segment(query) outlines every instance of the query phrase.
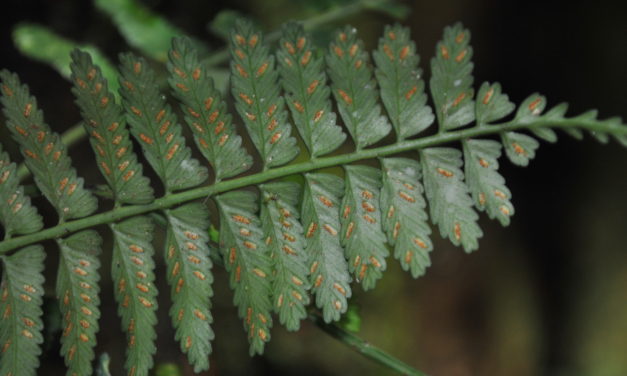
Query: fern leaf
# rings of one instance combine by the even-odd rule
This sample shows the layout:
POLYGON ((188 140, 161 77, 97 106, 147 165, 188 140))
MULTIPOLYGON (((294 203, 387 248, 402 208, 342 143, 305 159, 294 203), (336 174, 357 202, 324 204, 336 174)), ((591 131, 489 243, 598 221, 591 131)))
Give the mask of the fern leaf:
POLYGON ((340 201, 344 188, 342 179, 334 175, 318 173, 305 174, 305 186, 302 203, 302 222, 307 242, 306 251, 310 260, 310 282, 312 291, 316 299, 316 306, 322 310, 324 322, 338 321, 348 307, 347 299, 352 295, 350 284, 351 279, 339 235, 340 226, 339 213, 340 201))
POLYGON ((433 112, 427 104, 427 96, 424 90, 425 84, 421 77, 422 71, 418 66, 420 58, 416 53, 414 44, 410 39, 409 29, 396 25, 392 27, 386 26, 383 37, 379 41, 378 49, 373 52, 373 57, 377 67, 375 74, 381 88, 380 92, 382 101, 394 127, 398 140, 403 140, 419 133, 431 125, 434 120, 433 112))
POLYGON ((179 190, 196 186, 202 183, 207 179, 208 173, 206 168, 201 166, 197 160, 191 157, 191 150, 186 146, 181 127, 177 120, 176 116, 160 92, 154 71, 149 67, 145 59, 137 57, 130 53, 120 55, 121 65, 120 91, 126 111, 131 132, 141 145, 145 155, 148 161, 162 181, 167 192, 179 190))
POLYGON ((502 93, 501 85, 498 83, 491 84, 487 82, 484 82, 479 89, 477 96, 477 100, 475 103, 475 114, 478 126, 480 126, 502 119, 514 111, 515 105, 509 101, 509 98, 506 94, 502 93))
POLYGON ((389 253, 385 243, 386 239, 381 227, 380 193, 381 179, 381 174, 379 170, 371 167, 363 166, 352 166, 348 165, 344 167, 346 172, 344 196, 341 205, 341 242, 344 247, 349 266, 349 271, 354 274, 356 280, 361 283, 365 291, 375 287, 376 282, 381 276, 386 267, 385 259, 389 253))
POLYGON ((430 82, 431 91, 441 132, 465 126, 475 119, 473 96, 474 92, 472 88, 473 79, 472 74, 473 64, 471 60, 473 49, 469 46, 470 32, 459 23, 453 26, 445 28, 443 40, 438 43, 435 56, 431 61, 432 76, 430 82))
POLYGON ((88 375, 92 373, 93 348, 96 344, 96 334, 99 328, 98 321, 100 316, 99 305, 99 277, 98 270, 100 263, 98 257, 101 251, 101 238, 94 230, 85 230, 64 239, 56 240, 60 248, 60 257, 56 289, 57 297, 60 302, 60 309, 63 316, 64 326, 61 342, 61 352, 68 367, 67 376, 88 375))
POLYGON ((5 375, 36 376, 36 370, 39 365, 40 346, 43 341, 42 331, 43 327, 41 307, 43 303, 44 285, 44 276, 43 276, 45 252, 41 246, 37 245, 22 249, 10 256, 2 256, 3 271, 2 282, 0 286, 0 311, 2 315, 0 322, 0 374, 5 375))
POLYGON ((381 206, 383 215, 383 226, 387 235, 388 243, 394 247, 394 257, 400 261, 403 270, 410 271, 414 278, 425 274, 426 268, 431 265, 429 253, 434 247, 430 239, 431 230, 427 221, 428 217, 425 210, 426 204, 423 194, 423 188, 419 181, 421 176, 421 165, 416 161, 404 158, 385 158, 381 160, 383 172, 383 186, 381 192, 381 206))
POLYGON ((506 154, 510 161, 515 164, 521 166, 527 166, 530 160, 535 157, 535 151, 539 146, 539 142, 531 136, 516 132, 505 132, 501 134, 502 142, 505 148, 506 154))
POLYGON ((19 185, 19 179, 16 170, 16 165, 10 161, 8 154, 2 150, 2 146, 0 144, 0 202, 7 203, 0 206, 0 222, 4 228, 5 238, 9 238, 14 234, 25 234, 32 233, 41 229, 43 225, 42 217, 38 214, 37 209, 32 205, 29 197, 25 195, 23 186, 19 185))
POLYGON ((233 59, 231 63, 232 94, 236 100, 236 108, 242 119, 255 146, 259 152, 265 168, 282 165, 292 160, 300 152, 296 146, 296 141, 291 135, 291 129, 285 109, 284 100, 280 95, 280 87, 278 83, 278 74, 275 68, 275 61, 264 42, 262 34, 253 28, 249 22, 239 20, 236 24, 235 29, 231 36, 231 52, 233 59))
POLYGON ((477 223, 478 215, 473 209, 473 202, 463 181, 464 175, 460 168, 463 164, 460 151, 456 149, 440 147, 441 148, 427 148, 420 152, 424 185, 427 198, 430 205, 430 213, 433 223, 438 225, 442 236, 451 240, 454 245, 461 245, 467 253, 478 249, 478 240, 483 234, 477 223))
POLYGON ((249 352, 251 356, 255 354, 262 354, 266 342, 270 341, 270 329, 272 325, 272 305, 270 297, 271 291, 271 261, 268 255, 266 246, 262 239, 263 235, 258 217, 254 214, 257 210, 257 198, 254 193, 242 191, 235 191, 218 196, 216 200, 220 213, 221 230, 220 235, 220 244, 225 262, 225 266, 230 275, 230 284, 234 292, 234 302, 238 308, 238 314, 244 321, 244 325, 249 337, 250 347, 249 352))
POLYGON ((305 307, 309 304, 310 299, 307 292, 310 288, 308 278, 308 258, 304 249, 305 245, 302 226, 298 220, 299 214, 296 208, 299 201, 300 187, 296 182, 278 182, 266 184, 261 186, 262 195, 261 218, 263 234, 271 261, 273 273, 272 286, 272 299, 274 310, 279 316, 280 323, 284 325, 290 331, 297 331, 300 327, 300 321, 308 316, 305 307))
POLYGON ((465 164, 465 171, 466 181, 475 203, 475 207, 481 211, 485 210, 491 219, 497 218, 503 226, 507 226, 510 222, 510 218, 514 213, 514 208, 511 202, 511 193, 505 184, 505 180, 498 172, 498 159, 501 154, 501 144, 493 140, 486 140, 472 139, 463 141, 463 149, 465 164))
POLYGON ((390 132, 391 127, 386 117, 381 114, 381 106, 377 103, 378 95, 376 83, 372 76, 372 69, 369 62, 369 55, 365 49, 362 41, 358 39, 354 28, 348 27, 338 32, 335 39, 330 46, 330 52, 325 56, 332 84, 333 93, 337 103, 339 112, 346 126, 358 149, 371 145, 385 137, 390 132))
POLYGON ((123 329, 127 336, 127 356, 125 366, 129 375, 134 376, 147 375, 153 364, 153 356, 156 351, 155 341, 156 335, 154 327, 157 322, 156 312, 157 306, 157 289, 154 283, 155 277, 154 272, 155 264, 153 260, 154 250, 151 243, 153 237, 154 227, 149 217, 139 216, 111 225, 114 242, 112 260, 112 275, 115 297, 118 304, 118 313, 121 318, 123 329))
POLYGON ((277 57, 280 65, 281 83, 286 92, 286 99, 296 126, 313 159, 336 150, 345 141, 346 137, 341 128, 336 123, 336 115, 332 110, 330 98, 330 90, 326 82, 325 65, 324 58, 315 48, 311 40, 311 36, 304 32, 303 25, 296 23, 287 23, 283 28, 277 57))
POLYGON ((200 203, 191 203, 165 212, 168 221, 166 245, 166 260, 168 272, 168 281, 171 287, 171 294, 173 303, 170 309, 170 315, 176 331, 176 338, 180 343, 181 351, 187 354, 189 361, 194 367, 195 373, 209 368, 209 356, 212 350, 211 342, 214 338, 214 333, 210 325, 214 321, 210 312, 211 305, 210 300, 213 295, 212 284, 213 280, 211 260, 209 256, 210 251, 208 246, 209 214, 207 208, 200 203))
POLYGON ((2 82, 2 96, 0 100, 4 107, 3 111, 7 121, 7 125, 18 144, 27 166, 34 176, 36 185, 55 208, 61 221, 69 219, 84 217, 94 212, 97 207, 97 199, 83 187, 83 179, 78 177, 75 170, 71 165, 71 161, 63 144, 56 133, 52 132, 44 121, 42 111, 38 109, 36 99, 30 94, 27 86, 21 84, 17 76, 4 70, 0 74, 0 78, 2 82))
POLYGON ((81 109, 86 133, 90 135, 90 141, 95 153, 99 169, 113 192, 114 200, 121 203, 148 203, 154 198, 150 182, 143 174, 143 167, 137 160, 126 127, 124 112, 120 105, 115 102, 115 97, 108 89, 108 82, 103 76, 99 67, 94 65, 89 54, 75 49, 72 53, 72 61, 71 65, 72 74, 71 79, 74 85, 72 90, 76 97, 76 102, 81 109))
POLYGON ((227 111, 226 104, 209 73, 211 68, 200 61, 197 51, 188 38, 175 38, 172 42, 168 67, 170 74, 169 83, 176 96, 181 102, 181 107, 185 115, 185 119, 193 133, 195 142, 199 149, 214 169, 217 182, 224 178, 234 176, 247 170, 252 166, 252 158, 242 146, 242 139, 235 131, 231 116, 227 111))

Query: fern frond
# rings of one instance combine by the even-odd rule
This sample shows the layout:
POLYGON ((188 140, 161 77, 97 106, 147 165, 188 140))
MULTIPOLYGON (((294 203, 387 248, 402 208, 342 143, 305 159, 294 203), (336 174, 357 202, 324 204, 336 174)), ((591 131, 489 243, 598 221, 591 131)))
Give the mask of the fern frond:
POLYGON ((475 104, 475 115, 478 126, 482 126, 504 118, 515 110, 515 105, 511 102, 506 94, 502 93, 501 85, 498 83, 491 84, 485 81, 481 86, 478 92, 475 104))
POLYGON ((462 154, 458 149, 439 147, 437 148, 428 148, 420 151, 423 179, 426 195, 429 202, 432 222, 438 225, 442 236, 451 240, 454 245, 461 245, 467 253, 478 249, 478 240, 483 234, 477 223, 478 216, 473 207, 473 202, 468 193, 468 187, 463 183, 464 175, 460 168, 463 163, 461 158, 462 154))
POLYGON ((279 321, 290 331, 297 331, 300 327, 300 323, 307 315, 306 307, 310 300, 308 293, 310 286, 308 279, 308 258, 305 252, 305 244, 302 226, 298 220, 300 215, 296 207, 300 199, 300 186, 293 182, 278 182, 261 185, 262 199, 260 219, 262 223, 263 237, 267 246, 272 266, 272 299, 274 311, 279 314, 279 321))
POLYGON ((511 202, 511 193, 505 184, 505 179, 498 173, 498 159, 501 154, 501 144, 493 140, 473 139, 463 141, 463 149, 465 164, 465 172, 466 182, 475 204, 475 207, 481 211, 485 210, 491 219, 497 218, 503 226, 507 226, 510 222, 510 218, 514 213, 514 208, 511 202))
POLYGON ((155 326, 157 322, 156 314, 157 304, 157 289, 154 283, 155 277, 154 272, 155 264, 153 259, 154 251, 151 242, 153 237, 154 227, 148 216, 138 216, 110 226, 113 233, 113 248, 111 272, 114 285, 114 293, 118 306, 118 314, 121 318, 122 327, 127 336, 127 354, 125 366, 129 375, 134 376, 147 375, 153 364, 153 356, 156 351, 155 341, 156 337, 155 326))
POLYGON ((383 158, 381 162, 382 168, 381 211, 383 215, 383 227, 387 235, 388 243, 394 247, 394 257, 400 261, 403 270, 410 271, 414 278, 423 275, 430 264, 429 252, 434 248, 430 238, 431 230, 427 221, 428 217, 425 209, 426 203, 423 197, 423 188, 420 182, 421 174, 421 166, 417 161, 404 158, 383 158))
POLYGON ((311 290, 316 299, 316 306, 322 310, 324 321, 328 323, 339 320, 341 315, 346 312, 348 305, 347 300, 352 294, 350 283, 351 279, 339 236, 340 226, 339 214, 340 198, 343 194, 344 184, 342 179, 334 175, 319 173, 305 174, 305 185, 302 203, 301 217, 306 239, 306 251, 310 261, 310 278, 311 290))
POLYGON ((74 85, 72 90, 85 121, 83 123, 86 133, 90 135, 90 142, 95 152, 98 167, 112 191, 114 200, 121 203, 147 203, 153 199, 153 190, 150 185, 150 180, 143 175, 143 166, 138 162, 126 127, 125 116, 123 110, 119 104, 115 103, 115 97, 108 89, 108 82, 103 76, 99 67, 94 64, 89 54, 75 49, 72 53, 72 61, 70 65, 72 72, 71 79, 74 85))
POLYGON ((175 114, 167 103, 165 97, 161 95, 154 72, 143 58, 139 58, 130 53, 120 55, 121 66, 120 91, 130 127, 131 132, 141 145, 146 158, 162 181, 167 192, 179 190, 196 186, 204 182, 208 176, 207 169, 199 164, 197 160, 191 157, 191 150, 186 146, 181 127, 178 122, 175 114))
POLYGON ((354 165, 346 165, 345 190, 341 205, 341 241, 345 249, 345 254, 348 261, 349 271, 354 274, 356 281, 362 284, 365 291, 374 288, 377 280, 382 277, 382 273, 386 268, 386 257, 390 254, 385 244, 386 239, 381 226, 380 190, 381 184, 381 174, 379 170, 373 167, 354 165))
POLYGON ((100 263, 98 257, 101 252, 101 239, 97 232, 90 230, 85 230, 64 239, 57 240, 60 250, 60 259, 57 277, 56 292, 61 312, 63 316, 64 327, 61 342, 61 353, 65 359, 68 376, 81 375, 88 375, 92 373, 92 361, 95 357, 93 348, 96 344, 96 334, 99 328, 98 321, 100 316, 99 305, 99 277, 98 270, 100 263))
POLYGON ((431 61, 432 76, 430 82, 430 87, 441 132, 459 128, 472 122, 475 118, 473 97, 474 93, 472 86, 473 80, 472 73, 473 65, 471 61, 472 49, 469 44, 470 38, 470 32, 459 23, 451 27, 445 27, 443 39, 437 44, 435 57, 431 61))
POLYGON ((14 234, 28 234, 40 230, 43 226, 42 218, 38 213, 36 208, 32 205, 29 197, 24 194, 24 187, 19 184, 19 179, 16 172, 16 165, 10 161, 8 154, 2 150, 2 145, 0 145, 0 202, 7 204, 0 206, 0 222, 4 228, 5 238, 9 238, 14 234))
POLYGON ((325 65, 323 56, 316 50, 311 41, 311 36, 304 32, 303 25, 296 23, 287 23, 283 28, 277 57, 280 65, 281 83, 286 93, 285 97, 291 112, 294 123, 310 153, 313 158, 329 153, 337 149, 347 137, 336 123, 336 115, 332 110, 330 99, 330 90, 326 82, 325 65))
POLYGON ((211 325, 213 319, 210 311, 211 305, 213 275, 211 270, 212 263, 209 257, 210 250, 208 246, 209 216, 207 208, 200 203, 191 203, 177 208, 165 211, 167 221, 166 256, 168 282, 171 287, 172 306, 169 310, 173 325, 176 330, 176 338, 180 343, 181 351, 187 354, 188 360, 194 367, 195 373, 209 368, 209 356, 212 350, 211 341, 215 338, 211 325))
POLYGON ((378 94, 376 82, 372 76, 372 68, 369 62, 369 55, 365 49, 362 41, 358 39, 356 29, 346 26, 342 31, 338 32, 335 39, 330 46, 330 52, 325 56, 332 84, 333 93, 337 103, 339 112, 346 126, 358 149, 371 145, 385 137, 390 132, 391 127, 386 117, 381 114, 381 108, 378 102, 378 94))
POLYGON ((169 83, 175 95, 181 102, 181 107, 185 115, 186 122, 194 134, 194 139, 198 148, 214 169, 217 181, 234 176, 247 170, 252 166, 252 158, 242 146, 242 139, 235 131, 231 116, 227 111, 227 106, 219 91, 215 87, 207 64, 201 62, 197 52, 188 38, 175 38, 172 42, 168 67, 170 74, 169 83))
POLYGON ((230 275, 230 284, 234 292, 234 302, 238 308, 238 314, 244 321, 244 327, 248 334, 250 345, 249 352, 251 356, 255 354, 263 354, 265 343, 270 340, 270 330, 272 326, 271 280, 272 276, 271 260, 268 254, 266 245, 262 239, 263 235, 259 218, 254 214, 257 210, 257 196, 251 192, 243 191, 234 191, 215 197, 220 213, 221 230, 220 235, 220 245, 225 262, 225 266, 230 275))
POLYGON ((299 151, 296 145, 296 141, 291 135, 291 127, 288 121, 283 98, 280 94, 280 87, 278 83, 278 73, 275 68, 275 60, 264 42, 262 34, 248 22, 239 19, 231 36, 231 54, 233 59, 231 65, 232 94, 236 101, 236 108, 242 119, 255 146, 260 153, 264 168, 280 166, 294 159, 299 151))
POLYGON ((44 285, 44 278, 43 274, 45 253, 41 245, 34 245, 20 250, 11 256, 1 256, 3 276, 0 286, 0 313, 2 318, 0 322, 0 375, 13 375, 34 376, 39 365, 40 346, 43 341, 42 331, 43 327, 41 307, 43 303, 44 285))
POLYGON ((540 146, 539 142, 531 136, 517 132, 503 132, 501 135, 502 142, 505 148, 506 155, 513 164, 521 166, 527 166, 530 160, 534 158, 536 149, 540 146))
POLYGON ((2 83, 2 96, 0 100, 3 106, 3 112, 7 119, 7 125, 18 144, 27 166, 34 176, 36 185, 55 208, 61 221, 87 216, 95 211, 97 207, 97 199, 83 187, 84 183, 82 178, 77 177, 76 171, 72 166, 64 144, 60 140, 58 134, 52 132, 44 121, 42 111, 38 109, 36 99, 30 95, 27 85, 22 85, 16 75, 4 70, 0 72, 0 79, 2 83))
POLYGON ((423 71, 418 66, 420 59, 416 53, 414 43, 410 40, 409 29, 398 25, 392 27, 386 26, 383 37, 379 41, 378 49, 372 52, 376 65, 375 74, 380 87, 380 95, 396 133, 398 140, 403 140, 419 133, 431 125, 434 120, 433 112, 427 104, 427 96, 424 91, 425 85, 421 76, 423 71))

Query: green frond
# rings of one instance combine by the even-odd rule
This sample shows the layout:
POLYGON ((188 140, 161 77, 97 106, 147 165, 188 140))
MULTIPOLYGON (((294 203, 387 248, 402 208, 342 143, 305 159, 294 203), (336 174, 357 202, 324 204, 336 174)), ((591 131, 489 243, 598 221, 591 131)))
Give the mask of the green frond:
POLYGON ((272 266, 272 303, 275 311, 279 316, 279 321, 290 331, 297 331, 300 327, 300 321, 307 317, 306 307, 310 301, 308 293, 310 286, 308 279, 308 261, 303 233, 303 228, 299 221, 299 213, 296 208, 299 202, 301 187, 296 182, 278 182, 261 185, 262 199, 260 219, 262 223, 263 237, 267 246, 272 266))
POLYGON ((462 153, 457 149, 441 147, 424 149, 420 151, 424 186, 430 209, 430 215, 433 223, 439 226, 441 235, 445 238, 449 238, 454 245, 463 247, 466 252, 470 252, 478 248, 478 240, 483 234, 477 223, 478 216, 473 207, 473 202, 468 193, 468 187, 463 183, 464 175, 460 168, 462 164, 462 153))
POLYGON ((242 119, 255 146, 260 153, 264 168, 275 167, 285 164, 294 159, 299 152, 295 138, 291 136, 291 128, 278 82, 278 73, 275 68, 275 60, 264 42, 262 34, 246 21, 239 20, 236 24, 235 29, 231 36, 231 78, 232 94, 235 99, 236 108, 242 119))
POLYGON ((7 120, 7 125, 13 137, 19 145, 27 167, 33 173, 36 184, 43 194, 51 203, 56 210, 61 221, 87 216, 95 211, 97 207, 97 199, 83 187, 83 179, 78 177, 75 170, 72 166, 64 144, 60 140, 58 134, 52 132, 44 121, 42 111, 38 108, 36 99, 30 94, 27 86, 22 84, 16 75, 4 70, 0 72, 2 95, 0 101, 3 106, 3 112, 7 120))
POLYGON ((471 60, 473 50, 470 46, 470 32, 459 23, 453 26, 445 28, 443 39, 437 44, 435 57, 431 61, 432 76, 430 82, 430 87, 441 132, 462 127, 472 122, 475 118, 475 111, 473 99, 474 92, 472 88, 473 79, 472 74, 473 64, 471 60))
POLYGON ((37 209, 32 205, 29 197, 24 194, 24 187, 19 184, 19 179, 16 172, 16 165, 10 161, 8 154, 2 150, 2 145, 0 145, 0 202, 7 204, 0 206, 0 222, 4 228, 5 238, 9 238, 14 234, 25 234, 32 233, 41 229, 43 225, 42 217, 38 214, 37 209))
POLYGON ((477 124, 480 126, 502 119, 514 111, 515 105, 509 101, 509 98, 506 94, 502 93, 501 85, 498 83, 491 84, 485 81, 481 86, 478 92, 475 104, 475 113, 477 124))
POLYGON ((501 155, 501 144, 495 140, 475 139, 463 140, 463 149, 465 164, 465 170, 466 182, 475 204, 476 208, 481 211, 485 210, 491 219, 498 219, 503 226, 507 226, 510 222, 510 218, 514 213, 514 208, 511 202, 511 193, 505 184, 505 179, 498 173, 498 159, 501 155))
POLYGON ((10 256, 1 256, 2 266, 2 281, 0 285, 0 313, 2 318, 0 322, 0 375, 36 376, 39 364, 40 346, 43 341, 42 331, 43 327, 42 316, 42 309, 44 289, 44 278, 43 274, 45 253, 41 245, 34 245, 20 250, 10 256))
POLYGON ((409 29, 398 25, 392 26, 386 26, 383 37, 379 39, 378 49, 372 52, 376 67, 375 74, 380 87, 380 96, 394 128, 398 140, 403 140, 419 133, 431 125, 434 120, 433 112, 427 104, 427 96, 424 91, 425 85, 419 65, 420 58, 417 54, 414 42, 410 40, 409 29))
POLYGON ((345 165, 345 189, 340 208, 341 212, 341 242, 345 249, 345 255, 348 261, 349 270, 354 276, 356 281, 362 284, 365 291, 374 288, 377 280, 381 278, 383 272, 386 268, 386 257, 390 254, 385 244, 386 238, 382 230, 380 201, 381 171, 372 167, 357 165, 345 165))
POLYGON ((272 326, 272 318, 271 287, 272 271, 271 262, 263 236, 260 220, 255 214, 257 210, 257 195, 247 191, 233 191, 216 197, 216 201, 220 212, 220 244, 225 266, 230 275, 230 285, 234 292, 234 302, 238 309, 238 314, 244 321, 244 328, 248 334, 250 345, 249 352, 251 356, 255 354, 263 354, 265 343, 270 340, 270 330, 272 326))
POLYGON ((158 305, 157 300, 157 289, 154 283, 155 276, 154 250, 152 244, 154 226, 148 216, 138 216, 110 225, 113 235, 113 249, 111 270, 115 297, 118 304, 118 314, 121 318, 122 329, 126 334, 128 340, 125 367, 129 376, 146 376, 153 365, 153 356, 156 351, 155 341, 156 337, 155 326, 157 322, 156 311, 158 305))
POLYGON ((252 158, 242 146, 242 138, 236 133, 231 116, 227 111, 227 106, 219 91, 215 86, 208 66, 200 61, 197 51, 188 38, 175 38, 172 42, 168 67, 170 74, 169 83, 175 95, 181 103, 181 108, 185 115, 186 122, 194 134, 194 139, 198 148, 214 169, 217 181, 234 176, 247 170, 252 166, 252 158))
POLYGON ((137 160, 126 126, 125 115, 120 105, 115 102, 115 96, 108 89, 108 82, 103 76, 100 68, 93 63, 89 54, 78 50, 73 50, 71 67, 72 73, 71 80, 74 85, 72 89, 84 120, 83 124, 86 132, 90 137, 90 142, 95 153, 97 164, 113 193, 114 200, 120 203, 147 203, 153 199, 153 190, 150 185, 150 180, 143 175, 143 167, 137 160))
POLYGON ((539 142, 531 136, 516 132, 503 132, 501 135, 502 142, 504 146, 506 154, 509 159, 513 164, 521 166, 527 166, 530 160, 534 158, 536 149, 539 147, 539 142))
POLYGON ((430 239, 431 230, 428 223, 428 216, 425 209, 426 203, 423 194, 424 190, 420 182, 421 174, 421 166, 416 160, 402 158, 382 158, 381 162, 382 168, 381 211, 383 215, 383 227, 387 235, 388 243, 394 247, 394 257, 400 261, 403 270, 410 271, 414 278, 424 275, 426 268, 431 265, 429 253, 434 247, 430 239))
POLYGON ((381 112, 381 107, 378 103, 378 92, 376 82, 373 78, 372 69, 370 65, 368 52, 364 48, 363 42, 357 38, 357 31, 353 27, 347 26, 336 34, 335 40, 330 43, 330 52, 326 54, 326 61, 332 83, 332 88, 339 112, 358 150, 378 142, 390 132, 391 127, 387 119, 381 112))
POLYGON ((294 123, 310 153, 313 158, 335 151, 345 140, 346 136, 336 122, 336 115, 332 109, 330 98, 330 89, 327 84, 324 57, 311 41, 311 36, 305 32, 302 25, 292 22, 283 26, 282 35, 277 52, 277 58, 280 65, 281 83, 286 93, 286 100, 291 112, 294 123))
POLYGON ((189 362, 193 365, 195 373, 209 368, 209 356, 212 350, 211 342, 214 338, 214 333, 211 327, 213 320, 210 310, 213 293, 212 286, 213 279, 212 270, 212 263, 209 255, 211 251, 208 246, 209 236, 209 213, 206 207, 200 203, 191 203, 165 212, 168 221, 165 254, 167 266, 167 276, 171 289, 171 295, 173 303, 169 311, 176 334, 175 338, 180 342, 181 351, 187 354, 189 362))
POLYGON ((350 285, 351 279, 339 235, 340 227, 339 210, 344 183, 342 179, 334 175, 319 173, 310 173, 305 175, 305 185, 302 202, 301 216, 306 239, 306 251, 310 261, 309 266, 311 290, 315 296, 316 306, 322 310, 324 321, 328 323, 334 321, 338 321, 348 307, 347 299, 353 294, 350 285))
POLYGON ((99 256, 101 252, 101 245, 102 241, 98 233, 92 230, 85 230, 64 239, 57 240, 60 250, 60 257, 57 277, 56 292, 63 320, 63 328, 61 340, 61 353, 64 357, 68 376, 81 375, 90 375, 92 371, 92 361, 95 357, 93 348, 96 344, 96 334, 99 329, 98 320, 100 316, 99 305, 99 278, 98 269, 100 265, 99 256))
POLYGON ((131 132, 140 144, 148 161, 162 181, 167 192, 179 190, 196 186, 204 182, 208 175, 207 169, 199 164, 197 160, 191 157, 191 150, 186 146, 181 127, 173 111, 160 91, 154 71, 143 58, 139 58, 130 53, 120 55, 121 66, 120 91, 127 114, 127 118, 131 132))

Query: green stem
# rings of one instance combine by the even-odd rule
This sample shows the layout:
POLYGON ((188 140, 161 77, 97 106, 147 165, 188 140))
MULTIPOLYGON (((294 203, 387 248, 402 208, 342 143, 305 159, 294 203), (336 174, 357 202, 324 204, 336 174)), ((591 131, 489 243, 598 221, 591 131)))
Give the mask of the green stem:
POLYGON ((335 324, 329 324, 325 323, 322 317, 318 314, 311 313, 308 318, 320 329, 344 344, 350 347, 365 357, 370 359, 388 368, 398 372, 403 375, 414 376, 426 376, 426 374, 419 371, 384 351, 380 349, 359 337, 343 329, 335 324))
POLYGON ((319 169, 337 166, 362 160, 377 158, 430 147, 438 146, 468 138, 493 135, 506 131, 546 127, 555 128, 569 128, 578 127, 593 132, 605 133, 610 135, 621 136, 627 136, 627 127, 621 127, 602 121, 591 119, 560 119, 556 120, 540 118, 533 122, 523 124, 511 122, 485 127, 476 127, 437 134, 417 139, 403 141, 390 145, 367 149, 362 149, 351 153, 322 158, 271 169, 234 179, 223 181, 218 183, 164 196, 149 204, 125 206, 84 218, 70 221, 55 226, 35 233, 13 238, 0 243, 0 255, 12 250, 45 240, 61 237, 73 232, 103 224, 109 223, 133 216, 169 208, 186 202, 219 194, 248 186, 255 185, 290 175, 300 174, 319 169))

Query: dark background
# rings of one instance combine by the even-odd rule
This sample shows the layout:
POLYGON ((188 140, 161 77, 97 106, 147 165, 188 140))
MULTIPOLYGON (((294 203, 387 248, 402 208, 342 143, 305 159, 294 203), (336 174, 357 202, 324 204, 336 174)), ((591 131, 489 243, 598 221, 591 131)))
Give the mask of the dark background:
MULTIPOLYGON (((563 135, 556 145, 543 144, 529 168, 518 168, 503 160, 501 170, 513 194, 516 215, 506 230, 482 215, 481 224, 485 234, 478 252, 468 256, 434 233, 433 265, 424 277, 414 281, 393 262, 377 289, 364 295, 359 288, 353 301, 361 308, 362 336, 429 374, 447 376, 484 375, 627 375, 627 223, 627 152, 614 142, 604 147, 588 137, 581 143, 563 135)), ((461 20, 472 32, 476 83, 498 81, 516 104, 535 91, 546 95, 550 105, 568 100, 571 116, 592 108, 600 108, 600 117, 627 116, 627 9, 624 1, 541 1, 507 2, 494 0, 444 0, 405 2, 413 10, 403 24, 410 26, 428 78, 428 63, 445 26, 461 20)), ((109 19, 94 9, 90 1, 72 0, 43 1, 5 0, 0 18, 0 67, 18 72, 37 97, 51 127, 59 132, 80 120, 68 83, 51 68, 19 54, 11 41, 11 29, 22 20, 39 23, 68 38, 97 45, 115 62, 117 53, 129 49, 109 19)), ((211 375, 383 375, 388 371, 348 350, 306 322, 299 333, 290 335, 276 325, 265 357, 248 358, 245 335, 230 302, 226 276, 216 269, 215 330, 211 375)), ((257 20, 266 31, 275 30, 283 21, 312 14, 329 2, 249 0, 251 1, 151 0, 144 3, 186 32, 216 47, 222 46, 220 39, 207 33, 206 23, 219 11, 229 6, 257 20)), ((111 354, 113 374, 122 374, 124 345, 108 276, 102 288, 102 317, 97 351, 111 354)), ((167 298, 161 298, 157 364, 168 362, 183 363, 167 319, 167 298)), ((356 26, 369 48, 374 48, 385 24, 394 21, 381 14, 367 13, 342 21, 356 26)), ((41 375, 64 374, 55 342, 42 357, 41 375)), ((92 158, 85 144, 71 150, 74 160, 92 158)), ((90 175, 88 165, 79 167, 79 174, 90 175)), ((163 296, 168 288, 160 285, 163 296)), ((51 268, 57 262, 48 258, 51 268)))

